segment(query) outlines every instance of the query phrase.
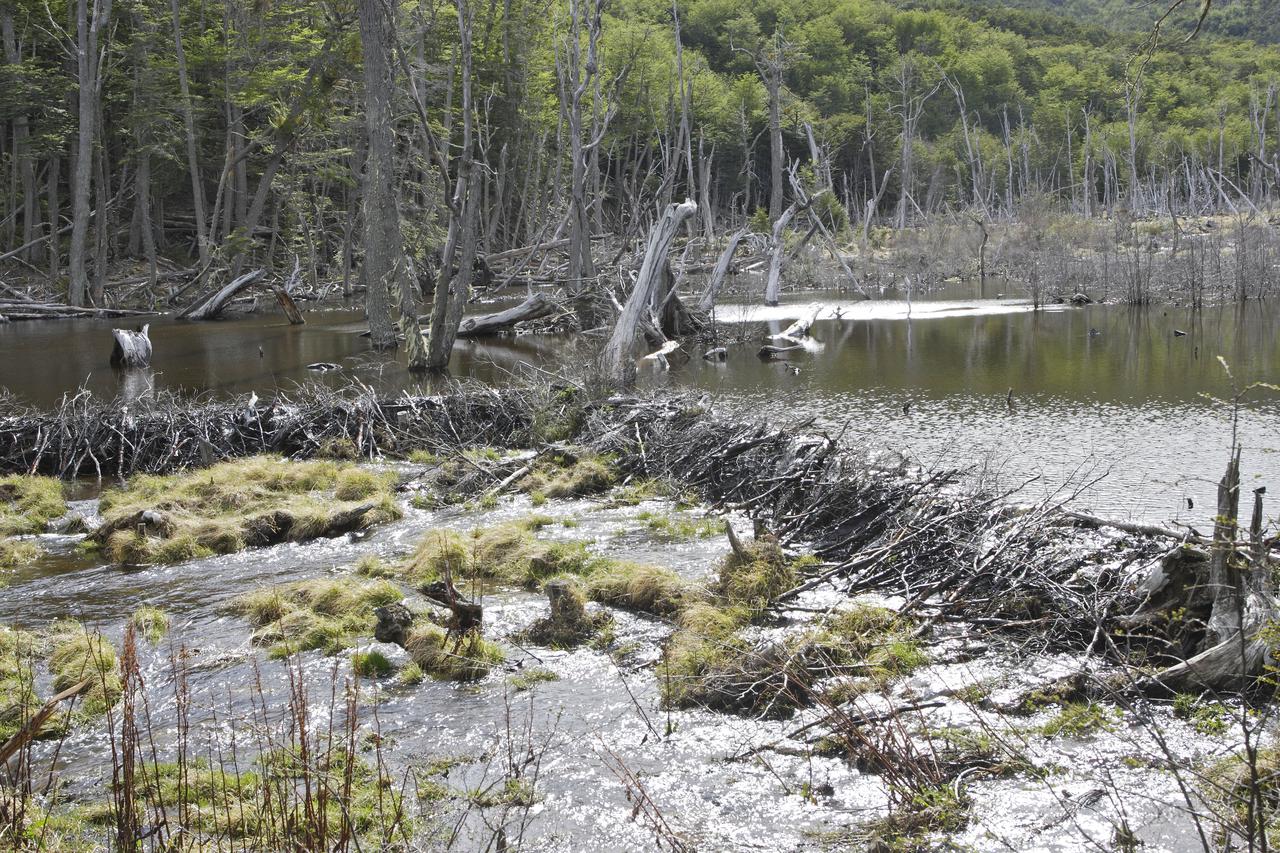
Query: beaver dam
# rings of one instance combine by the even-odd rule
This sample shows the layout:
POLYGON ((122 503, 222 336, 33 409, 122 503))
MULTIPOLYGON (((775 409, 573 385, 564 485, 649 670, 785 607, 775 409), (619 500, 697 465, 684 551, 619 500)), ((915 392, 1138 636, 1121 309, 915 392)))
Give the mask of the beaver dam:
POLYGON ((1280 834, 1273 685, 1275 543, 1263 533, 1263 490, 1241 496, 1238 455, 1226 466, 1213 530, 1171 529, 1111 521, 977 487, 954 471, 874 467, 837 435, 738 422, 687 396, 599 396, 570 383, 502 390, 461 388, 433 398, 309 390, 270 402, 145 400, 123 407, 82 393, 51 412, 9 405, 0 416, 0 622, 0 757, 4 762, 1 838, 19 849, 610 850, 1263 849, 1280 834))

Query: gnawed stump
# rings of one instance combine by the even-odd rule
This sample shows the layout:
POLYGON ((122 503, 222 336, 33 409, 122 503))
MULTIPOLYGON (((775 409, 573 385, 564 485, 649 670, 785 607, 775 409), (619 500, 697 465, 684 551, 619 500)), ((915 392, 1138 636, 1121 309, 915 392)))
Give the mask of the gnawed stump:
POLYGON ((113 367, 130 368, 150 367, 153 349, 149 336, 149 324, 144 324, 136 330, 120 329, 111 329, 114 340, 110 363, 113 367))
POLYGON ((434 602, 448 608, 452 613, 447 626, 453 634, 462 635, 480 631, 483 623, 483 606, 463 597, 450 581, 443 580, 432 583, 420 589, 424 596, 434 602))
POLYGON ((529 640, 539 645, 558 647, 569 647, 582 642, 594 635, 608 618, 605 614, 591 615, 586 612, 584 597, 576 585, 570 580, 558 579, 546 583, 546 588, 551 612, 548 616, 538 620, 527 630, 526 635, 529 640))

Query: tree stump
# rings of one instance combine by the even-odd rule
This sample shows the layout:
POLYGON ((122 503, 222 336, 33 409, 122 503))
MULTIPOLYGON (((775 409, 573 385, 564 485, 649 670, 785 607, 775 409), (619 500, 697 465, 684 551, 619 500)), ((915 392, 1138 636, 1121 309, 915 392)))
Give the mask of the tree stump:
POLYGON ((150 366, 153 350, 149 335, 149 324, 144 324, 136 330, 111 329, 114 340, 110 362, 113 367, 128 368, 142 368, 150 366))

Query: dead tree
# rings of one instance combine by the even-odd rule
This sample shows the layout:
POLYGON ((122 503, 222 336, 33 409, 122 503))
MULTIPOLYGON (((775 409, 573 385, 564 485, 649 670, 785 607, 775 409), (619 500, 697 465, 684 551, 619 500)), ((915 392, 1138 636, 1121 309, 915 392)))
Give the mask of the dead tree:
POLYGON ((220 315, 230 301, 242 291, 261 280, 265 275, 265 270, 258 269, 244 274, 236 278, 222 288, 195 301, 190 306, 179 313, 178 317, 196 321, 216 319, 220 315))
POLYGON ((112 329, 114 341, 110 362, 113 367, 128 368, 142 368, 150 366, 152 355, 152 344, 149 338, 149 324, 144 324, 136 330, 112 329))
POLYGON ((697 203, 687 198, 683 203, 670 205, 651 231, 639 275, 602 354, 601 363, 604 377, 616 387, 627 388, 634 384, 636 374, 635 355, 635 340, 642 318, 648 309, 661 282, 667 254, 676 234, 683 223, 697 212, 697 203))
POLYGON ((731 266, 733 258, 739 245, 749 231, 744 227, 730 236, 729 241, 719 257, 710 277, 705 291, 699 302, 699 311, 710 312, 715 304, 719 291, 722 286, 731 266))
POLYGON ((535 293, 514 307, 493 313, 465 319, 459 327, 458 336, 464 338, 475 338, 495 335, 510 329, 519 323, 546 317, 556 313, 557 306, 540 293, 535 293))
POLYGON ((802 208, 802 203, 798 198, 774 222, 769 246, 770 256, 770 265, 764 299, 766 306, 778 306, 781 284, 781 273, 782 263, 785 253, 785 231, 796 214, 802 208))

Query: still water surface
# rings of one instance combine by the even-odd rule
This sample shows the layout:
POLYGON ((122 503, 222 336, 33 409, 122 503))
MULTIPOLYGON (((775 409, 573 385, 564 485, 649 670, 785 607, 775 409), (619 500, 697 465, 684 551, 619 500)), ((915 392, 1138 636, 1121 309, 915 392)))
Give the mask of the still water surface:
MULTIPOLYGON (((1014 300, 859 301, 800 298, 784 306, 727 305, 719 310, 717 333, 730 352, 725 364, 694 359, 665 371, 646 364, 641 380, 649 385, 706 390, 722 408, 781 421, 813 419, 878 457, 896 453, 926 464, 977 466, 1010 485, 1030 480, 1029 498, 1071 485, 1085 488, 1076 503, 1107 514, 1161 521, 1175 519, 1202 524, 1212 511, 1213 484, 1225 461, 1230 434, 1229 411, 1206 396, 1229 397, 1232 389, 1219 357, 1228 361, 1239 385, 1280 381, 1280 310, 1264 302, 1202 311, 1114 306, 1052 307, 1037 312, 1014 300), (761 361, 755 354, 766 336, 816 314, 811 345, 778 361, 761 361)), ((385 392, 434 390, 410 378, 396 363, 369 351, 361 314, 352 310, 308 314, 308 325, 294 328, 273 314, 197 325, 162 318, 152 323, 156 370, 146 375, 116 373, 107 366, 112 321, 65 321, 16 324, 0 329, 0 384, 25 402, 46 407, 81 385, 100 395, 136 395, 151 387, 193 393, 270 395, 312 380, 340 386, 355 378, 385 392), (319 361, 341 366, 327 373, 306 369, 319 361)), ((589 352, 583 342, 561 335, 526 335, 480 342, 459 342, 451 375, 500 383, 533 367, 550 370, 582 364, 589 352)), ((1240 424, 1246 486, 1270 485, 1280 491, 1280 397, 1260 388, 1252 393, 1240 424)))

